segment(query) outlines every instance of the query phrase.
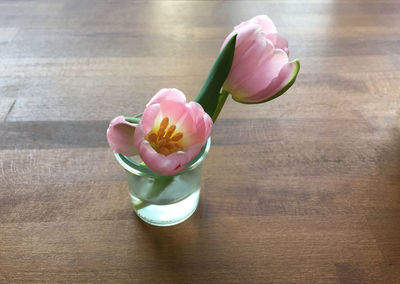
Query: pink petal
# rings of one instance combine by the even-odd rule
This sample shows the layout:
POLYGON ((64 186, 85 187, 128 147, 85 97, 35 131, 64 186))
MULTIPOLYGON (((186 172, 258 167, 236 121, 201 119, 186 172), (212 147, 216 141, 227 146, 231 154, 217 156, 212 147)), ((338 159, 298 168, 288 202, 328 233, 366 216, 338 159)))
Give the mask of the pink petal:
POLYGON ((203 143, 204 145, 204 141, 207 140, 210 135, 211 135, 213 122, 211 118, 208 114, 204 114, 203 116, 198 119, 196 127, 197 127, 197 131, 189 138, 192 140, 192 144, 196 144, 203 143))
POLYGON ((205 143, 200 143, 193 145, 186 151, 188 152, 186 152, 189 158, 188 162, 195 158, 196 156, 201 150, 204 144, 205 143))
MULTIPOLYGON (((226 84, 232 89, 242 89, 244 85, 240 83, 246 80, 246 79, 259 69, 259 65, 262 64, 264 59, 271 56, 273 53, 273 46, 270 41, 266 40, 264 33, 258 33, 257 37, 247 49, 247 50, 240 55, 234 55, 234 63, 226 80, 226 84)), ((226 90, 230 91, 229 89, 226 90)))
POLYGON ((145 133, 146 134, 152 130, 157 117, 159 117, 160 112, 161 108, 160 104, 150 104, 145 110, 142 116, 142 119, 140 125, 142 125, 143 129, 143 130, 145 133))
POLYGON ((142 159, 147 166, 153 171, 160 174, 165 175, 173 175, 185 169, 186 164, 190 161, 188 155, 183 152, 177 152, 167 156, 157 153, 145 139, 140 145, 139 151, 142 159))
MULTIPOLYGON (((272 54, 265 58, 261 59, 260 65, 248 76, 244 77, 238 84, 240 89, 244 90, 248 94, 256 94, 268 86, 275 77, 278 76, 279 72, 288 61, 286 53, 281 50, 273 50, 272 54)), ((235 94, 232 95, 235 96, 235 94)))
POLYGON ((134 143, 139 151, 140 153, 140 148, 141 144, 144 140, 145 136, 148 132, 145 133, 142 125, 140 124, 138 124, 135 131, 134 136, 134 143))
POLYGON ((260 27, 257 25, 246 25, 248 26, 243 26, 242 28, 235 30, 234 30, 228 35, 223 44, 221 48, 221 50, 222 50, 230 39, 232 37, 236 34, 237 34, 237 36, 235 46, 235 54, 239 55, 248 48, 249 45, 255 40, 257 36, 257 32, 258 32, 262 31, 260 27))
POLYGON ((210 135, 212 130, 213 123, 211 117, 206 113, 204 111, 200 104, 193 102, 188 103, 189 113, 191 117, 190 121, 191 125, 189 125, 189 120, 185 121, 183 125, 182 125, 184 129, 189 129, 192 131, 186 131, 183 140, 184 145, 191 145, 200 143, 204 143, 210 135))
POLYGON ((186 102, 186 98, 185 96, 180 90, 172 88, 168 89, 169 88, 166 88, 162 89, 154 96, 153 97, 146 106, 148 107, 149 105, 159 103, 165 100, 175 101, 180 102, 186 102))
POLYGON ((213 127, 213 121, 211 117, 206 113, 205 112, 203 116, 205 131, 205 139, 207 140, 211 135, 213 127))
POLYGON ((197 126, 197 122, 203 115, 205 113, 202 107, 199 103, 195 102, 190 102, 186 104, 186 108, 188 116, 187 116, 185 120, 181 122, 181 124, 183 128, 189 134, 198 132, 197 126))
POLYGON ((162 156, 156 156, 159 155, 151 146, 148 141, 144 139, 145 137, 145 133, 142 126, 141 127, 140 123, 136 129, 134 137, 134 142, 139 151, 140 156, 144 162, 148 167, 154 171, 158 172, 157 169, 157 163, 159 166, 163 166, 169 162, 162 158, 162 156))
POLYGON ((273 44, 276 49, 282 49, 289 57, 289 54, 288 43, 286 39, 278 34, 267 34, 266 36, 273 44))
POLYGON ((282 68, 277 77, 273 79, 271 83, 264 89, 259 92, 253 96, 246 98, 245 102, 255 103, 265 101, 273 97, 281 91, 285 91, 284 88, 288 88, 294 81, 296 77, 300 67, 299 63, 296 59, 295 61, 289 62, 282 68))
POLYGON ((168 159, 172 161, 171 167, 167 170, 171 173, 169 175, 178 173, 179 172, 185 169, 187 163, 191 161, 197 154, 198 152, 195 154, 188 152, 178 151, 168 156, 168 159))
POLYGON ((160 110, 162 117, 168 117, 170 121, 169 120, 170 124, 176 124, 177 128, 180 125, 182 120, 185 120, 188 113, 186 108, 186 104, 187 103, 179 101, 181 102, 166 100, 160 103, 160 110))
POLYGON ((212 120, 199 104, 195 102, 187 103, 183 93, 175 89, 164 89, 164 91, 159 93, 150 101, 143 114, 141 123, 137 127, 134 136, 134 142, 144 163, 153 171, 165 175, 173 175, 185 169, 186 164, 194 158, 199 152, 211 133, 212 125, 212 120), (157 152, 145 138, 147 134, 156 124, 160 123, 162 117, 169 117, 169 124, 176 124, 177 130, 183 132, 186 143, 184 143, 185 151, 178 151, 166 156, 157 152))
POLYGON ((230 72, 222 88, 231 93, 236 101, 247 103, 258 103, 280 95, 288 89, 293 83, 296 78, 299 68, 299 62, 296 61, 288 63, 289 50, 287 40, 278 34, 275 26, 271 19, 265 15, 259 15, 235 27, 233 31, 224 42, 224 45, 232 35, 238 33, 234 58, 230 72))
POLYGON ((137 125, 127 122, 123 116, 118 116, 111 121, 109 126, 107 130, 107 139, 110 146, 116 153, 120 153, 127 156, 131 156, 138 152, 137 151, 134 142, 134 137, 135 129, 137 125))
POLYGON ((258 15, 247 21, 243 22, 234 28, 235 29, 237 29, 247 25, 256 24, 260 26, 264 32, 265 34, 276 33, 277 33, 277 31, 276 27, 271 19, 266 15, 258 15))

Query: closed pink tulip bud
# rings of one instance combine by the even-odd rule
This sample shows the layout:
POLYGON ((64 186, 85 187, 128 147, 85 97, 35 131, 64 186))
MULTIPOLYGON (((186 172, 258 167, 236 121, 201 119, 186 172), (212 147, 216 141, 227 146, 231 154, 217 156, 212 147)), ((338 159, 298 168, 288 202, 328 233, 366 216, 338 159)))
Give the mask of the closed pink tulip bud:
POLYGON ((113 149, 115 153, 120 153, 126 156, 131 156, 138 152, 137 151, 134 142, 134 135, 135 129, 137 125, 132 123, 127 122, 123 116, 118 116, 111 121, 108 129, 107 130, 107 139, 111 148, 113 149))
POLYGON ((192 160, 199 152, 209 137, 211 133, 213 122, 209 115, 205 113, 201 105, 195 102, 191 102, 187 103, 184 94, 180 91, 176 89, 162 89, 153 97, 147 105, 142 117, 141 122, 137 125, 134 136, 134 142, 144 163, 153 171, 163 175, 173 175, 185 169, 186 164, 192 160))
POLYGON ((271 19, 265 15, 261 15, 244 22, 234 28, 232 32, 225 40, 223 47, 233 35, 237 34, 236 45, 232 66, 229 74, 222 88, 232 94, 233 98, 237 101, 244 103, 259 103, 267 101, 280 95, 286 91, 294 82, 300 67, 299 60, 289 61, 289 51, 287 41, 277 33, 277 29, 271 19))

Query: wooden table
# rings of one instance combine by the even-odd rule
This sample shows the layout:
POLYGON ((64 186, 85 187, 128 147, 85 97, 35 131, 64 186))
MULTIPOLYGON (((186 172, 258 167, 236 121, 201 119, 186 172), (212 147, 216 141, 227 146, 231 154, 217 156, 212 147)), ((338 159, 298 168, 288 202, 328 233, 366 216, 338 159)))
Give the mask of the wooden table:
POLYGON ((340 0, 230 1, 90 1, 86 0, 22 1, 2 0, 0 7, 0 283, 36 282, 159 283, 400 283, 400 4, 397 0, 373 1, 340 0), (222 41, 235 25, 258 14, 268 14, 290 43, 291 57, 300 59, 302 66, 297 82, 283 97, 266 104, 247 106, 228 100, 214 128, 212 148, 204 165, 202 194, 198 210, 189 220, 178 226, 167 228, 150 227, 137 219, 133 212, 123 171, 114 158, 105 138, 105 131, 110 119, 120 114, 131 115, 142 111, 147 101, 162 87, 180 88, 190 100, 195 97, 218 53, 222 41))

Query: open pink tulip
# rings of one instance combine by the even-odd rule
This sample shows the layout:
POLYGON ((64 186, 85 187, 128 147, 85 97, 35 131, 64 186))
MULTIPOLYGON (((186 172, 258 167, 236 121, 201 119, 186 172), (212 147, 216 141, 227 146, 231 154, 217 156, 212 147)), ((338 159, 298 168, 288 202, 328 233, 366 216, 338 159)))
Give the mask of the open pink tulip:
POLYGON ((111 121, 108 129, 107 130, 107 139, 111 148, 113 149, 115 153, 120 153, 127 156, 131 156, 138 152, 137 151, 133 141, 135 129, 137 125, 132 123, 127 122, 123 116, 118 116, 111 121))
POLYGON ((144 163, 153 171, 165 175, 173 175, 185 169, 185 165, 190 161, 198 154, 210 135, 213 123, 210 117, 197 102, 192 102, 187 103, 184 94, 180 91, 176 89, 162 89, 153 97, 147 105, 142 117, 141 123, 137 125, 134 136, 134 142, 144 163))
POLYGON ((229 74, 222 88, 232 94, 233 98, 237 101, 244 103, 260 103, 274 98, 285 92, 295 81, 300 65, 298 60, 289 62, 288 58, 289 54, 288 43, 283 37, 277 34, 277 30, 271 19, 265 15, 261 15, 244 22, 234 28, 223 44, 223 48, 231 37, 237 34, 236 45, 232 66, 229 74))

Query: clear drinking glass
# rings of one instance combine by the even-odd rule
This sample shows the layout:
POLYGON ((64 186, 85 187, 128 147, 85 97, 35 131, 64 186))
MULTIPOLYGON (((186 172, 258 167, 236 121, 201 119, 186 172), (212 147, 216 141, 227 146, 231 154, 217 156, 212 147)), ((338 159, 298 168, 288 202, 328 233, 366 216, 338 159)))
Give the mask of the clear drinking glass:
POLYGON ((158 226, 171 226, 183 222, 195 212, 198 204, 201 187, 201 178, 202 164, 210 148, 211 140, 210 137, 197 156, 190 162, 186 166, 185 170, 173 176, 166 176, 155 173, 145 166, 138 153, 130 157, 116 153, 115 156, 119 163, 125 169, 131 197, 135 213, 144 221, 150 224, 158 226))

